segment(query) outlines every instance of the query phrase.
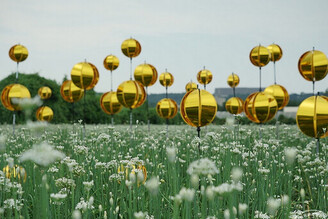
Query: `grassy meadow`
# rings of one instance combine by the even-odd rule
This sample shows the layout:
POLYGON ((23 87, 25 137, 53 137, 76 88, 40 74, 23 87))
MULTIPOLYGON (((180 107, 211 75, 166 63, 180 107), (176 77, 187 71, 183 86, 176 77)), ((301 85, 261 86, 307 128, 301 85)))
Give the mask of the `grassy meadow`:
POLYGON ((152 125, 149 134, 146 125, 134 125, 131 133, 129 126, 87 125, 85 138, 82 137, 82 125, 47 125, 37 122, 17 127, 15 138, 10 125, 0 127, 0 218, 225 218, 327 218, 328 206, 328 164, 327 160, 328 146, 327 139, 320 140, 320 153, 316 154, 316 140, 304 136, 296 126, 280 125, 278 131, 276 126, 260 125, 240 126, 232 125, 216 126, 212 125, 201 129, 201 137, 198 139, 196 129, 186 125, 176 126, 169 126, 169 133, 167 138, 165 125, 152 125))

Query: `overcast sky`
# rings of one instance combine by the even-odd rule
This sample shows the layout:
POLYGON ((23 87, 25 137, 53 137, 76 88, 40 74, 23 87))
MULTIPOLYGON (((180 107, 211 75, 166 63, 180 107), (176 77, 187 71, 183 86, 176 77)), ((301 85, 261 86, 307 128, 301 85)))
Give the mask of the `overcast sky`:
MULTIPOLYGON (((305 52, 314 48, 328 54, 328 32, 327 19, 328 0, 309 1, 305 0, 203 0, 164 0, 160 1, 142 0, 69 0, 44 1, 38 0, 1 0, 0 17, 0 80, 16 70, 16 65, 8 56, 9 48, 18 42, 29 49, 29 57, 19 67, 20 72, 31 73, 38 72, 41 76, 61 82, 66 74, 70 79, 70 71, 76 63, 86 60, 97 66, 101 77, 95 88, 96 92, 105 92, 110 90, 110 72, 105 69, 102 63, 105 57, 110 54, 116 55, 120 60, 120 66, 113 73, 114 78, 113 82, 115 91, 120 83, 129 79, 129 59, 121 53, 121 43, 126 39, 132 37, 138 40, 142 47, 141 55, 133 59, 133 69, 138 65, 146 62, 155 66, 159 74, 168 69, 176 80, 168 92, 184 92, 186 83, 192 80, 196 82, 196 74, 204 66, 213 73, 213 80, 206 88, 213 93, 215 88, 228 86, 226 82, 228 76, 232 71, 240 77, 240 87, 259 87, 258 68, 252 65, 249 59, 250 50, 259 44, 266 46, 274 42, 283 48, 283 58, 276 63, 277 75, 277 83, 285 86, 289 93, 312 92, 312 83, 302 78, 298 71, 297 65, 299 57, 305 52)), ((262 68, 262 87, 273 85, 273 63, 262 68)), ((324 91, 328 86, 328 76, 324 79, 316 83, 316 91, 324 91)), ((166 90, 158 82, 147 90, 151 93, 162 93, 166 90)))

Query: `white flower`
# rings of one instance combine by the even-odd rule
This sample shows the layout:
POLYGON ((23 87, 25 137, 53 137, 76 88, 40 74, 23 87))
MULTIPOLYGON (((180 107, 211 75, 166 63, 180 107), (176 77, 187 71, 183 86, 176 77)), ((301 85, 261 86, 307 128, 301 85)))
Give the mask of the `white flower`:
POLYGON ((166 150, 169 162, 172 163, 174 163, 176 159, 176 155, 177 149, 174 147, 166 147, 166 150))
POLYGON ((300 195, 303 200, 305 197, 305 190, 302 188, 300 191, 300 195))
POLYGON ((182 198, 180 199, 190 202, 192 202, 194 198, 195 192, 195 190, 193 189, 187 189, 184 187, 183 186, 178 195, 182 198))
POLYGON ((226 120, 226 126, 231 126, 229 127, 233 126, 235 122, 235 118, 233 117, 227 117, 226 120))
POLYGON ((285 152, 285 158, 288 165, 292 165, 294 162, 297 155, 298 150, 296 148, 292 147, 290 148, 286 148, 284 152, 285 152))
POLYGON ((14 159, 12 157, 8 157, 6 160, 8 163, 9 168, 13 168, 14 166, 14 159))
POLYGON ((192 176, 191 174, 190 182, 191 180, 191 184, 193 188, 197 188, 199 184, 199 179, 198 175, 193 174, 192 176))
POLYGON ((139 212, 134 212, 134 215, 135 219, 144 219, 146 217, 147 213, 148 212, 144 213, 141 211, 139 212))
POLYGON ((238 211, 240 215, 244 214, 246 211, 248 207, 249 206, 245 203, 239 203, 238 207, 238 211))
POLYGON ((93 180, 89 182, 83 182, 83 184, 87 192, 89 192, 93 186, 94 185, 94 181, 93 180))
POLYGON ((24 111, 25 109, 26 114, 29 115, 31 114, 33 108, 36 107, 41 106, 42 104, 42 102, 39 96, 37 94, 35 97, 31 98, 12 98, 12 99, 13 104, 16 104, 20 106, 24 111))
POLYGON ((240 181, 240 178, 241 180, 243 174, 243 170, 242 169, 238 167, 234 167, 233 169, 232 167, 231 174, 231 179, 236 182, 240 181))
POLYGON ((281 198, 282 205, 285 206, 289 204, 289 196, 287 195, 283 195, 281 198))
POLYGON ((156 177, 152 177, 151 179, 147 180, 148 181, 144 184, 147 189, 150 193, 150 194, 155 195, 157 195, 160 183, 158 178, 156 177))
POLYGON ((203 175, 207 176, 208 175, 214 175, 219 173, 219 171, 216 166, 214 162, 207 158, 203 158, 192 162, 189 166, 187 170, 187 173, 190 175, 199 175, 197 176, 203 175))
POLYGON ((5 135, 1 134, 0 137, 0 152, 1 152, 5 151, 6 147, 6 141, 7 137, 5 135))
POLYGON ((26 151, 20 156, 20 161, 23 162, 28 160, 32 161, 37 164, 43 166, 47 166, 51 164, 57 160, 62 160, 65 156, 65 154, 61 152, 56 150, 50 145, 44 142, 44 143, 33 145, 33 148, 26 151))
POLYGON ((81 214, 80 210, 74 210, 72 214, 72 218, 75 219, 81 219, 82 218, 82 214, 81 214))
POLYGON ((267 210, 270 215, 274 216, 276 212, 280 206, 281 202, 279 199, 275 199, 271 197, 270 197, 267 202, 267 210))

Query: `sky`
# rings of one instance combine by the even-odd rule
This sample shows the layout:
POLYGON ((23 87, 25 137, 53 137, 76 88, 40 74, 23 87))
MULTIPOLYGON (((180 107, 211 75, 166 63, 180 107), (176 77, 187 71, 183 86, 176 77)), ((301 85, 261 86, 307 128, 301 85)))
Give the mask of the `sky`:
MULTIPOLYGON (((74 65, 85 60, 96 65, 101 78, 95 88, 96 92, 106 92, 110 90, 110 72, 104 68, 103 61, 106 56, 111 54, 119 57, 120 65, 113 73, 113 87, 115 91, 119 84, 130 79, 130 61, 121 51, 122 42, 131 37, 139 41, 142 48, 140 55, 132 60, 132 69, 145 62, 154 65, 159 75, 166 70, 174 75, 174 83, 168 90, 172 93, 185 92, 185 85, 191 80, 197 83, 196 74, 204 67, 212 72, 214 80, 206 87, 212 94, 216 88, 229 87, 226 82, 229 75, 233 72, 240 77, 239 87, 259 87, 259 69, 250 63, 249 54, 252 48, 259 45, 267 46, 273 43, 279 44, 283 51, 282 59, 276 63, 277 83, 283 86, 291 93, 312 92, 312 84, 300 75, 297 66, 300 55, 314 48, 328 54, 327 0, 318 0, 314 1, 300 0, 208 0, 201 1, 191 0, 165 0, 161 1, 141 0, 69 0, 44 1, 40 0, 1 0, 0 17, 0 80, 16 71, 16 64, 8 56, 9 49, 14 45, 19 43, 27 47, 29 54, 28 58, 19 64, 19 71, 26 73, 39 73, 39 75, 61 83, 65 75, 70 79, 70 72, 74 65)), ((262 88, 274 83, 273 62, 262 68, 262 88)), ((164 93, 165 89, 158 81, 148 89, 149 93, 164 93)), ((328 87, 328 76, 316 84, 316 91, 325 91, 328 87)))

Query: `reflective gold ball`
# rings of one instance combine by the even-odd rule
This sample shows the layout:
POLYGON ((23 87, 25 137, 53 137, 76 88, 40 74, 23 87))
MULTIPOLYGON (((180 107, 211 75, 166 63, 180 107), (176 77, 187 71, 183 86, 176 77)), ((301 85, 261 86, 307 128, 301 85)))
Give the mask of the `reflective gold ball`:
POLYGON ((233 73, 230 75, 229 76, 227 80, 228 85, 233 88, 238 86, 240 81, 239 76, 233 73))
POLYGON ((18 44, 10 48, 9 52, 9 56, 13 61, 17 62, 21 62, 27 59, 28 55, 28 51, 27 48, 22 45, 18 45, 18 44))
POLYGON ((298 63, 298 67, 299 71, 303 78, 304 78, 309 81, 319 81, 323 79, 327 75, 328 69, 328 61, 326 56, 323 52, 315 50, 313 51, 309 51, 304 53, 300 58, 298 63))
POLYGON ((103 111, 107 114, 112 115, 117 113, 121 111, 122 107, 122 106, 118 100, 117 97, 116 92, 107 92, 103 94, 100 99, 100 105, 103 111))
POLYGON ((192 91, 196 89, 197 89, 197 84, 193 82, 190 82, 186 84, 185 88, 186 92, 192 91))
POLYGON ((278 110, 284 109, 283 108, 288 104, 289 100, 289 95, 287 91, 283 86, 275 84, 276 85, 271 85, 266 88, 265 88, 264 92, 271 95, 276 99, 278 106, 278 110))
POLYGON ((104 67, 108 70, 112 71, 118 68, 119 64, 119 60, 116 56, 112 55, 108 55, 104 60, 103 63, 104 67))
POLYGON ((267 47, 267 48, 269 51, 271 58, 270 60, 274 62, 279 61, 281 58, 283 54, 283 52, 280 46, 276 44, 272 44, 268 46, 267 47))
POLYGON ((268 64, 271 59, 271 55, 269 51, 266 47, 260 46, 255 46, 251 51, 249 57, 252 64, 258 67, 262 67, 268 64))
POLYGON ((204 84, 205 85, 209 84, 212 80, 213 75, 212 75, 211 71, 204 69, 200 71, 199 71, 197 75, 197 79, 200 84, 204 84))
POLYGON ((237 115, 238 114, 242 113, 244 109, 243 110, 243 105, 244 103, 242 99, 238 97, 232 97, 229 99, 228 100, 225 105, 226 110, 231 114, 237 115))
POLYGON ((135 57, 139 55, 141 51, 141 46, 139 42, 136 40, 131 38, 124 41, 123 42, 121 46, 121 49, 124 55, 130 58, 131 58, 135 57))
POLYGON ((147 87, 153 85, 156 81, 158 77, 157 71, 155 67, 153 65, 149 64, 142 64, 137 66, 134 72, 134 76, 135 80, 141 83, 142 85, 147 87))
POLYGON ((61 87, 60 93, 63 99, 66 101, 71 103, 79 101, 83 96, 84 94, 84 90, 78 87, 70 80, 65 80, 67 81, 64 81, 61 87))
POLYGON ((130 80, 122 83, 118 86, 116 94, 118 100, 124 107, 132 109, 136 108, 142 105, 145 101, 146 97, 146 93, 144 88, 142 84, 136 81, 130 80))
POLYGON ((52 94, 52 90, 48 87, 46 86, 42 86, 44 87, 40 87, 38 91, 38 95, 39 95, 41 99, 46 100, 44 99, 48 99, 50 98, 52 94))
POLYGON ((25 183, 27 178, 27 174, 25 168, 16 164, 12 167, 11 167, 8 165, 3 168, 3 173, 4 173, 6 178, 11 179, 18 179, 18 183, 19 182, 23 181, 25 183))
POLYGON ((169 98, 164 98, 159 101, 156 106, 156 111, 157 113, 161 118, 170 119, 174 118, 176 116, 177 112, 178 109, 177 104, 173 99, 169 98))
POLYGON ((296 121, 299 128, 304 134, 310 137, 319 138, 324 138, 328 136, 328 97, 324 96, 311 96, 303 101, 299 106, 296 116, 296 121))
POLYGON ((71 71, 71 78, 73 83, 78 87, 82 89, 90 90, 91 89, 96 85, 99 79, 99 73, 97 69, 93 64, 86 62, 82 62, 77 64, 76 64, 71 71))
POLYGON ((19 101, 26 98, 31 98, 30 92, 29 91, 25 86, 18 84, 10 84, 3 89, 1 95, 1 101, 4 107, 9 110, 12 111, 19 111, 22 109, 20 105, 19 106, 19 101))
POLYGON ((206 126, 211 123, 214 119, 216 115, 217 111, 217 103, 215 99, 212 94, 204 90, 196 89, 185 94, 180 104, 180 110, 181 116, 186 123, 191 126, 198 127, 206 126))
POLYGON ((169 87, 173 84, 174 80, 174 78, 172 74, 168 72, 163 72, 165 73, 162 73, 159 77, 160 84, 165 87, 169 87))
POLYGON ((36 112, 36 117, 38 121, 45 121, 50 122, 53 118, 54 114, 52 109, 50 107, 46 106, 42 106, 38 108, 36 112))
POLYGON ((244 104, 244 108, 245 114, 250 121, 257 123, 264 123, 270 121, 275 115, 278 110, 278 106, 277 102, 273 96, 264 92, 257 92, 250 94, 246 99, 244 104))
MULTIPOLYGON (((131 174, 134 175, 137 180, 137 185, 140 186, 140 185, 145 183, 147 178, 147 171, 145 166, 141 164, 135 165, 125 164, 127 165, 121 164, 118 168, 118 174, 123 176, 121 177, 126 180, 131 180, 130 178, 131 174), (140 172, 141 172, 143 176, 143 180, 141 181, 137 176, 139 171, 140 172)), ((120 181, 119 182, 120 184, 120 181)))

